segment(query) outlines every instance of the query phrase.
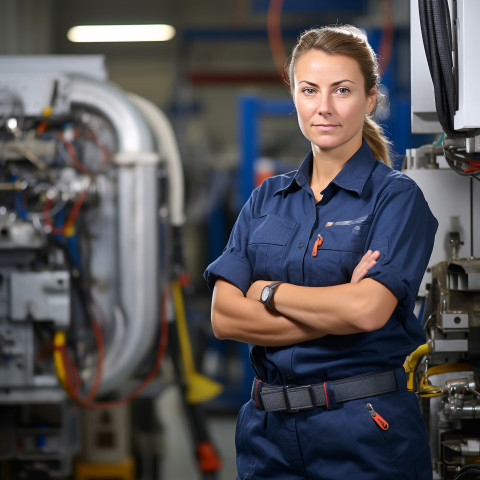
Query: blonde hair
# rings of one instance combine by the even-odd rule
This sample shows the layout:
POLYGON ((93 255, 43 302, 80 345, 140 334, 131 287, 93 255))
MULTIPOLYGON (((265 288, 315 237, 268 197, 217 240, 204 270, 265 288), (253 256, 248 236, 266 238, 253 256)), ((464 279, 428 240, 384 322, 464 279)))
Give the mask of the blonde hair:
MULTIPOLYGON (((365 35, 356 27, 349 25, 340 26, 329 26, 307 30, 299 38, 286 65, 286 72, 292 96, 294 95, 294 82, 295 64, 299 57, 312 49, 316 49, 328 54, 339 54, 351 57, 358 63, 365 81, 365 92, 368 96, 379 83, 380 78, 377 58, 365 35)), ((390 151, 391 142, 385 137, 383 129, 373 118, 373 114, 379 103, 383 101, 384 97, 377 88, 377 99, 376 106, 373 112, 365 116, 362 134, 376 158, 391 166, 390 151)))

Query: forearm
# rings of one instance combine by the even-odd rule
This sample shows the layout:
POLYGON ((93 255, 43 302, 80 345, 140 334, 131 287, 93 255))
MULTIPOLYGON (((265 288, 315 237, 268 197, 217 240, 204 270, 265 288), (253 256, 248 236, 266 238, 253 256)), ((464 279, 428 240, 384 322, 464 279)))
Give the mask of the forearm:
POLYGON ((220 278, 216 284, 212 299, 212 310, 211 314, 212 326, 215 336, 220 339, 228 339, 263 346, 285 346, 318 338, 324 335, 323 329, 319 327, 315 328, 288 318, 286 316, 274 313, 257 300, 244 297, 240 290, 220 278))
MULTIPOLYGON (((388 321, 397 303, 396 298, 385 286, 371 279, 365 279, 357 283, 352 283, 327 287, 306 287, 283 283, 276 289, 272 303, 277 311, 296 322, 314 330, 322 329, 325 334, 333 334, 338 335, 358 333, 379 329, 388 321)), ((256 282, 246 295, 250 298, 259 298, 259 293, 265 284, 270 282, 256 282)))

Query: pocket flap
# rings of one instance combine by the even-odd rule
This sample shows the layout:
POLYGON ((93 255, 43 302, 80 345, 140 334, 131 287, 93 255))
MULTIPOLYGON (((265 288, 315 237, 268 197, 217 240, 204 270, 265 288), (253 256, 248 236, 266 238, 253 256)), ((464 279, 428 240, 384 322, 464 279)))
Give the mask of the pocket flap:
POLYGON ((250 236, 249 244, 258 244, 262 243, 267 244, 282 245, 286 245, 293 232, 297 222, 295 222, 277 215, 270 214, 255 220, 252 225, 252 232, 250 236))

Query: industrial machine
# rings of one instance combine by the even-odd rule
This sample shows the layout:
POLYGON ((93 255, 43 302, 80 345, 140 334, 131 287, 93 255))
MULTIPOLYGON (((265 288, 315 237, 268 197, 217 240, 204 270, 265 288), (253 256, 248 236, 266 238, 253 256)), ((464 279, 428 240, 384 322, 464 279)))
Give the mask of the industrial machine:
POLYGON ((437 139, 434 143, 407 152, 405 170, 421 187, 440 225, 431 261, 420 290, 419 316, 427 334, 428 342, 412 354, 405 363, 409 386, 418 393, 429 434, 435 479, 476 479, 480 474, 480 183, 480 97, 475 91, 479 67, 475 52, 480 36, 476 21, 480 15, 480 4, 467 0, 411 0, 411 45, 424 45, 425 49, 412 47, 412 133, 436 133, 437 139))
POLYGON ((182 168, 175 138, 166 116, 148 100, 125 92, 108 81, 102 56, 0 57, 0 444, 1 478, 53 478, 69 476, 75 470, 75 478, 89 478, 89 465, 96 464, 95 478, 133 478, 134 464, 131 453, 130 405, 149 385, 151 399, 161 391, 157 377, 169 337, 179 339, 179 346, 171 352, 184 393, 184 403, 190 422, 201 474, 213 476, 220 466, 197 405, 218 393, 218 386, 194 372, 183 309, 181 289, 181 254, 178 237, 184 221, 182 168))

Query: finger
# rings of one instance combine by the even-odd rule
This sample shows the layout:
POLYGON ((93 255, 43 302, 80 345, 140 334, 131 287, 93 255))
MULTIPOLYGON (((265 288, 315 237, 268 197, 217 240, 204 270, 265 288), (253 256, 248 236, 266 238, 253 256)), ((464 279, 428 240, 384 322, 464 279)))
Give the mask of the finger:
POLYGON ((351 282, 356 283, 360 282, 366 275, 371 268, 376 264, 378 259, 380 255, 379 251, 372 252, 370 249, 364 256, 359 263, 355 268, 352 274, 351 282))
POLYGON ((352 281, 354 278, 356 282, 357 281, 361 279, 365 276, 368 271, 368 269, 362 266, 360 266, 355 269, 352 275, 352 281))
POLYGON ((367 268, 367 269, 374 265, 378 259, 380 255, 380 251, 376 251, 372 252, 370 249, 362 258, 357 266, 358 267, 367 268))
POLYGON ((369 270, 365 269, 361 268, 362 269, 356 269, 353 273, 351 281, 351 283, 357 283, 364 278, 364 277, 368 271, 369 270))
POLYGON ((366 268, 368 270, 372 267, 377 264, 377 260, 371 260, 363 267, 366 268))

